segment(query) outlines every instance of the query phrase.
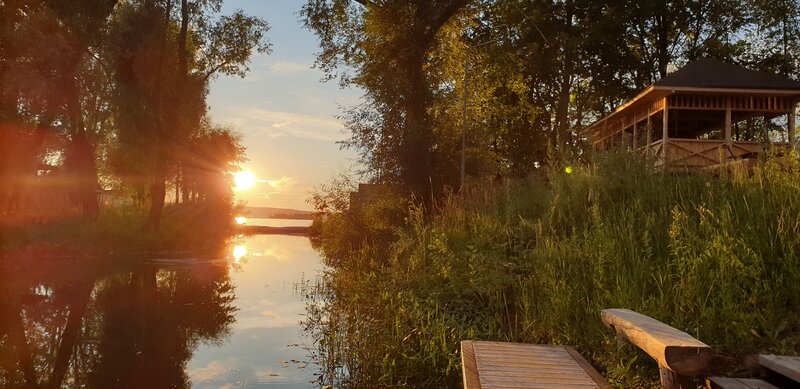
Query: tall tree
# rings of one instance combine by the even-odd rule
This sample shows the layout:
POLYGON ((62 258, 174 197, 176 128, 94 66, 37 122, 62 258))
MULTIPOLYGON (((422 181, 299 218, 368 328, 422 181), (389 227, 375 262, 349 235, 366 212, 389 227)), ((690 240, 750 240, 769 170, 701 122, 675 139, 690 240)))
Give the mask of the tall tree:
POLYGON ((468 4, 468 0, 394 1, 308 0, 301 12, 304 24, 318 35, 321 48, 316 64, 332 78, 338 77, 343 85, 353 84, 366 89, 368 104, 380 117, 369 130, 380 133, 367 141, 376 143, 365 143, 363 138, 356 136, 351 144, 369 154, 378 152, 391 160, 397 171, 380 172, 385 181, 398 181, 420 198, 429 199, 431 194, 441 191, 444 185, 436 174, 437 163, 436 144, 429 111, 432 101, 432 88, 428 65, 431 49, 436 45, 438 32, 468 4), (376 146, 386 150, 375 150, 376 146))
POLYGON ((182 1, 179 9, 175 10, 171 1, 164 3, 148 1, 127 6, 116 25, 116 41, 113 47, 117 81, 121 87, 117 98, 121 119, 121 146, 135 148, 144 152, 132 157, 121 150, 116 153, 118 163, 140 187, 147 186, 150 199, 150 210, 146 228, 158 229, 165 200, 167 176, 180 160, 180 155, 186 148, 192 135, 198 128, 205 111, 205 97, 209 81, 219 74, 244 76, 248 69, 247 65, 253 52, 268 53, 271 47, 265 37, 269 27, 265 21, 238 11, 231 15, 216 17, 219 1, 182 1))

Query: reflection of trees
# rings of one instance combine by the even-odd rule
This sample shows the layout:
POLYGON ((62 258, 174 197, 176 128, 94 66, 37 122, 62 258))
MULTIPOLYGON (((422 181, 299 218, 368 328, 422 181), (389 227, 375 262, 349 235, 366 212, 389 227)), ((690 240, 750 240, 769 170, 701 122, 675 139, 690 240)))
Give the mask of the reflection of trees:
POLYGON ((234 292, 225 267, 200 265, 175 269, 141 264, 131 271, 96 277, 71 278, 66 275, 53 275, 47 280, 33 275, 30 280, 5 284, 5 277, 0 277, 3 287, 0 293, 0 387, 21 388, 94 387, 100 388, 161 387, 181 388, 190 386, 185 367, 198 343, 218 341, 229 333, 229 326, 234 320, 232 303, 234 292))
POLYGON ((71 280, 70 283, 43 284, 2 282, 4 287, 0 295, 2 318, 0 322, 0 344, 2 344, 2 357, 0 361, 0 386, 6 387, 51 388, 61 387, 68 369, 71 356, 81 332, 81 323, 92 289, 93 283, 85 280, 71 280))
POLYGON ((98 306, 105 313, 99 351, 100 357, 91 382, 93 387, 166 387, 177 388, 189 386, 185 366, 199 341, 214 341, 227 334, 229 325, 233 320, 233 289, 228 279, 226 268, 207 266, 196 266, 190 271, 185 269, 173 271, 159 270, 154 266, 144 265, 132 273, 111 279, 98 298, 98 306))

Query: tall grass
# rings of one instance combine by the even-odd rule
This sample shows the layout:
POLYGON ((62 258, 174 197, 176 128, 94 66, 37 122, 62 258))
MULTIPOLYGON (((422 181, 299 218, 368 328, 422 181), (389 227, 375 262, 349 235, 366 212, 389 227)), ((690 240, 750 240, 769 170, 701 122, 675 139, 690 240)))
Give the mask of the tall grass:
POLYGON ((323 230, 323 246, 335 246, 337 250, 323 251, 334 267, 325 279, 309 325, 323 346, 321 358, 337 369, 322 377, 330 383, 355 386, 376 380, 388 386, 457 387, 460 381, 458 345, 463 338, 574 345, 597 365, 614 384, 621 387, 649 387, 657 383, 657 374, 647 359, 616 343, 600 321, 600 309, 617 307, 633 309, 688 332, 718 350, 727 370, 737 367, 736 361, 754 352, 800 353, 800 169, 795 158, 774 158, 761 164, 750 176, 738 177, 660 173, 638 159, 623 154, 606 156, 591 166, 574 168, 571 175, 557 168, 540 177, 498 185, 476 185, 461 196, 446 199, 429 221, 419 209, 411 209, 404 223, 395 227, 391 239, 356 241, 357 232, 370 236, 369 222, 359 218, 358 229, 342 215, 323 230))

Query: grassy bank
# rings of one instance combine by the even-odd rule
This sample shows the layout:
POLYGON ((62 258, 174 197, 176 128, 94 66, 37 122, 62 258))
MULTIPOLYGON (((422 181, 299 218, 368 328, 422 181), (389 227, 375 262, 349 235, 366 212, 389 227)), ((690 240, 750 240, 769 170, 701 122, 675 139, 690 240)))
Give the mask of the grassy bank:
POLYGON ((447 199, 429 220, 413 208, 402 222, 386 223, 397 218, 398 201, 382 199, 363 209, 333 216, 322 226, 321 249, 333 268, 311 296, 312 315, 309 321, 327 368, 322 381, 342 386, 359 386, 377 380, 387 385, 406 384, 419 387, 460 386, 459 340, 476 339, 576 345, 617 387, 653 387, 659 377, 652 363, 626 346, 619 346, 600 322, 599 313, 602 308, 620 307, 636 310, 686 331, 720 351, 714 369, 744 375, 747 356, 757 352, 800 353, 800 170, 796 161, 774 159, 763 164, 752 176, 739 178, 657 173, 645 163, 623 155, 612 155, 589 167, 573 167, 570 175, 561 167, 542 176, 512 183, 475 186, 463 196, 447 199))
POLYGON ((98 256, 129 256, 180 255, 187 253, 216 253, 222 248, 227 237, 232 233, 230 205, 212 207, 206 204, 168 205, 164 210, 161 224, 156 232, 144 229, 148 208, 127 202, 104 206, 96 219, 77 215, 41 222, 23 223, 19 222, 3 227, 2 247, 7 257, 16 258, 34 255, 53 257, 98 256))

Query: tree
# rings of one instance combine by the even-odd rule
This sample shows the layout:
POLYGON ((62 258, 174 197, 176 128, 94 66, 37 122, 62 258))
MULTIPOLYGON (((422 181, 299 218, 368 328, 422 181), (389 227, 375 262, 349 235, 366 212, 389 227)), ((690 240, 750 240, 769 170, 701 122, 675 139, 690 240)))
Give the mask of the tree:
POLYGON ((116 40, 113 46, 117 83, 121 86, 117 101, 121 118, 121 147, 130 147, 143 151, 133 159, 139 160, 119 164, 132 169, 129 176, 141 187, 147 185, 150 199, 150 210, 146 228, 158 229, 165 200, 167 178, 180 160, 177 151, 186 149, 191 138, 198 129, 205 110, 205 97, 209 80, 219 74, 244 76, 250 56, 255 52, 268 53, 271 47, 264 37, 270 26, 262 19, 245 15, 240 10, 229 16, 213 17, 219 3, 214 1, 182 2, 180 10, 174 11, 170 1, 165 3, 151 2, 130 5, 121 14, 116 26, 116 40), (173 18, 175 12, 181 12, 177 28, 173 18))
MULTIPOLYGON (((355 135, 348 145, 361 149, 368 159, 374 156, 381 160, 380 167, 389 167, 388 171, 379 171, 382 181, 402 183, 411 193, 428 200, 431 194, 440 192, 445 184, 437 175, 436 141, 430 115, 433 88, 431 84, 429 56, 437 43, 439 33, 467 4, 468 0, 392 1, 309 0, 302 8, 303 23, 317 34, 322 50, 317 57, 317 65, 326 72, 330 78, 339 78, 341 85, 356 85, 366 90, 367 107, 378 115, 369 127, 355 128, 355 135), (377 133, 368 136, 364 130, 377 133)), ((350 114, 360 115, 356 110, 350 114)))

